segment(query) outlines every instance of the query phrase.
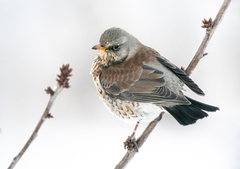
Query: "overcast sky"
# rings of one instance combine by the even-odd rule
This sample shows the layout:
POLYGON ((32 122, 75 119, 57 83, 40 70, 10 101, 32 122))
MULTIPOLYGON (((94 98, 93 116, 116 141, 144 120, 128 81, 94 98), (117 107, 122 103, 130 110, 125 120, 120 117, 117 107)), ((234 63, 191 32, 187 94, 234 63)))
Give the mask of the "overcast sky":
MULTIPOLYGON (((127 124, 113 116, 102 103, 98 96, 90 74, 91 64, 97 52, 90 49, 97 44, 102 31, 114 26, 121 27, 139 39, 142 43, 155 49, 176 65, 186 67, 197 50, 205 34, 205 30, 201 28, 203 18, 215 17, 223 1, 215 0, 196 0, 192 1, 184 0, 172 0, 166 1, 160 0, 106 1, 91 0, 85 1, 77 0, 37 0, 7 1, 1 0, 0 5, 0 70, 1 74, 0 97, 0 169, 7 168, 26 142, 34 129, 44 110, 49 98, 44 91, 48 86, 54 87, 56 83, 55 79, 61 65, 69 63, 73 70, 73 75, 70 81, 71 88, 63 90, 52 107, 51 112, 54 118, 46 121, 40 131, 37 137, 15 167, 17 169, 49 169, 56 168, 60 169, 87 168, 114 168, 126 152, 123 148, 123 142, 132 132, 134 126, 127 124)), ((194 125, 183 127, 169 114, 165 114, 162 120, 127 168, 131 168, 198 169, 240 169, 240 114, 239 110, 240 98, 240 70, 239 66, 240 56, 240 1, 232 1, 221 23, 215 32, 206 50, 208 55, 201 60, 191 77, 201 88, 206 93, 205 97, 199 96, 187 89, 186 95, 200 101, 220 107, 220 112, 209 113, 209 117, 199 121, 194 125)), ((137 132, 138 137, 147 124, 142 122, 137 132)))

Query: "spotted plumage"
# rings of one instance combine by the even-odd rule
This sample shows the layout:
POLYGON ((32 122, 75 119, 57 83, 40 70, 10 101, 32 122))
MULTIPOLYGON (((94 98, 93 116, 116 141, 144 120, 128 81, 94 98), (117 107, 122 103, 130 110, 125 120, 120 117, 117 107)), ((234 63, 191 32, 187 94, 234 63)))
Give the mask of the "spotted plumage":
POLYGON ((183 93, 183 86, 184 84, 197 94, 204 95, 203 91, 185 74, 185 72, 170 62, 153 49, 144 45, 129 33, 119 28, 110 28, 103 33, 100 38, 100 43, 92 48, 100 51, 94 60, 91 72, 98 92, 100 97, 104 103, 114 115, 131 123, 141 120, 144 121, 150 121, 157 116, 164 110, 168 111, 180 124, 184 125, 193 124, 199 119, 206 117, 207 115, 206 111, 215 111, 219 108, 205 104, 204 104, 187 97, 183 93))

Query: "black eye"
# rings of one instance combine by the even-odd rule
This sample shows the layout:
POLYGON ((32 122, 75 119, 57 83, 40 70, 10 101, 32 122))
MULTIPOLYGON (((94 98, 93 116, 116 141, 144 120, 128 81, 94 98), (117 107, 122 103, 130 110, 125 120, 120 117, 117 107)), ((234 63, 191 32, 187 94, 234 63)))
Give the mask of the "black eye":
POLYGON ((118 45, 115 45, 111 48, 114 50, 118 50, 120 47, 119 43, 118 45))

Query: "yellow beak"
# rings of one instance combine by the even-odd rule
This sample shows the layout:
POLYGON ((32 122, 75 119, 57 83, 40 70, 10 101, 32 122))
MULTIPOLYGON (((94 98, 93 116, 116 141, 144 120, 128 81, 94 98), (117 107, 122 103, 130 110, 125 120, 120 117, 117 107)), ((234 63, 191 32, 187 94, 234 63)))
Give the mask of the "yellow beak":
POLYGON ((93 45, 92 49, 97 50, 101 50, 105 51, 106 49, 107 48, 103 47, 99 44, 94 46, 93 45))

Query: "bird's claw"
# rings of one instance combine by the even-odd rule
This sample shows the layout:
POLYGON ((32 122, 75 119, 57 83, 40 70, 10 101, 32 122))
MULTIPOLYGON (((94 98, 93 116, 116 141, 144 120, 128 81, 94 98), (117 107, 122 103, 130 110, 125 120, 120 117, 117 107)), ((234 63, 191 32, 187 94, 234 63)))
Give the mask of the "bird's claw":
POLYGON ((135 149, 136 152, 138 152, 138 146, 136 142, 135 136, 128 136, 127 140, 124 142, 123 141, 125 150, 126 148, 131 151, 135 149))

